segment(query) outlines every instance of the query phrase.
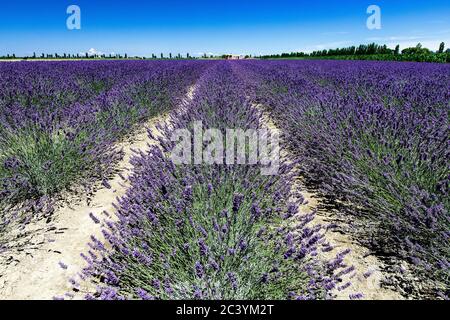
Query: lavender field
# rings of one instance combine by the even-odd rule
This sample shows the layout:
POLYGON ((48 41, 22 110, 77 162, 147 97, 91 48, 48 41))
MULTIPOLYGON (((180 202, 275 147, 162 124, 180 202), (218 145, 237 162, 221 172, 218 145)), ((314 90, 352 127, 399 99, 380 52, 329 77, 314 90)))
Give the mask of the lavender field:
MULTIPOLYGON (((0 62, 0 275, 0 298, 63 299, 391 299, 447 299, 450 294, 450 195, 450 66, 446 64, 355 61, 261 61, 164 60, 158 61, 0 62), (273 175, 263 175, 259 164, 226 164, 225 155, 216 154, 215 163, 175 164, 170 154, 178 142, 171 138, 178 129, 195 135, 194 123, 201 121, 204 129, 215 128, 225 136, 228 128, 266 130, 270 138, 280 133, 279 171, 273 175)), ((251 146, 244 150, 249 157, 251 146)))

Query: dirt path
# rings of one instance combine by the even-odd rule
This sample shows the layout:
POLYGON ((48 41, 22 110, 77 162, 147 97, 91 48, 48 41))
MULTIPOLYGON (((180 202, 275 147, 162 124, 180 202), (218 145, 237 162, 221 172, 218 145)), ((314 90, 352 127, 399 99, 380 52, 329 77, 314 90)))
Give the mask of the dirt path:
MULTIPOLYGON (((37 244, 11 255, 4 263, 0 264, 0 299, 52 299, 70 291, 72 287, 69 282, 69 278, 76 277, 77 273, 85 266, 85 262, 80 253, 89 251, 88 243, 92 234, 102 241, 101 224, 96 224, 90 216, 91 212, 96 218, 101 218, 104 211, 111 213, 115 211, 113 205, 117 198, 124 195, 129 185, 122 177, 127 178, 132 169, 130 158, 134 154, 133 150, 145 151, 149 145, 157 143, 148 137, 147 128, 158 136, 157 124, 165 123, 169 118, 171 114, 166 114, 154 118, 149 121, 134 134, 131 142, 123 142, 118 144, 118 148, 123 149, 124 157, 117 165, 117 170, 115 174, 108 182, 110 189, 103 186, 98 189, 87 202, 79 201, 72 206, 65 205, 55 211, 52 227, 47 226, 45 221, 39 220, 30 228, 36 232, 32 234, 32 243, 37 244)), ((192 100, 194 93, 194 87, 191 87, 184 102, 192 100)), ((172 113, 181 111, 177 110, 172 113)))
MULTIPOLYGON (((341 290, 335 289, 333 293, 336 299, 343 300, 348 300, 350 294, 360 293, 364 294, 362 299, 371 300, 399 300, 404 299, 399 293, 381 286, 382 281, 385 277, 382 272, 382 262, 376 257, 370 254, 369 250, 356 243, 350 236, 329 229, 325 234, 326 241, 332 245, 333 250, 320 253, 321 258, 325 260, 331 260, 340 252, 347 249, 352 250, 344 257, 344 262, 348 267, 352 266, 356 269, 347 275, 343 276, 342 286, 349 282, 351 286, 341 290)), ((293 194, 301 194, 304 199, 303 205, 300 206, 298 214, 303 215, 316 211, 316 215, 311 224, 314 225, 320 224, 326 226, 334 223, 333 218, 328 211, 321 209, 321 199, 318 195, 308 192, 299 176, 294 183, 293 190, 293 194)), ((273 122, 268 113, 264 112, 262 107, 258 105, 253 106, 261 112, 264 124, 270 132, 281 134, 280 130, 273 122)), ((280 148, 280 156, 284 156, 289 159, 293 159, 288 150, 281 145, 280 148)))

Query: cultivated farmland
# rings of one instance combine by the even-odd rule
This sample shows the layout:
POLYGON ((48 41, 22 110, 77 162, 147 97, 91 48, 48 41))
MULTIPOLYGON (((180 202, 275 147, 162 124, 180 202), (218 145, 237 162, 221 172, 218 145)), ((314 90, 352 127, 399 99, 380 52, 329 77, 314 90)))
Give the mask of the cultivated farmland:
MULTIPOLYGON (((353 61, 201 61, 137 61, 21 62, 0 64, 0 275, 0 298, 113 299, 371 299, 446 298, 449 294, 450 221, 449 211, 450 155, 450 66, 443 64, 353 61), (279 156, 276 174, 262 175, 262 163, 239 163, 239 156, 229 158, 215 148, 214 161, 175 163, 171 155, 178 143, 172 136, 183 129, 195 150, 197 122, 220 133, 222 148, 231 144, 225 135, 229 129, 264 131, 268 141, 279 135, 279 156)), ((250 157, 252 146, 245 147, 245 156, 250 157)), ((212 142, 202 138, 200 148, 212 142)))

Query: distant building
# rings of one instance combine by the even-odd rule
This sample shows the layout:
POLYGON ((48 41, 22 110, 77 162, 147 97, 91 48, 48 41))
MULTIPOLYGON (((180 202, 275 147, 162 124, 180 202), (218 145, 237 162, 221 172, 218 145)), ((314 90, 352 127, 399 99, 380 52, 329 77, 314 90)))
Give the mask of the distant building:
POLYGON ((221 56, 225 59, 230 60, 236 60, 245 59, 249 56, 242 55, 232 54, 228 54, 221 56))

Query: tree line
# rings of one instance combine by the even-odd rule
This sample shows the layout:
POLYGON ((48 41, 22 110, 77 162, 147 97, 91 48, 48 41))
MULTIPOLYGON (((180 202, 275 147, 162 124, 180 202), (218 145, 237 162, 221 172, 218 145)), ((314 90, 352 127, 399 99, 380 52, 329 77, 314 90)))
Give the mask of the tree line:
POLYGON ((156 54, 152 54, 148 57, 142 56, 128 56, 128 53, 122 54, 91 54, 87 53, 79 54, 65 54, 67 53, 60 54, 56 53, 52 54, 43 54, 37 55, 34 53, 30 56, 22 56, 20 57, 15 54, 8 54, 5 56, 0 56, 0 59, 21 59, 25 60, 40 59, 38 60, 45 59, 102 59, 160 59, 197 59, 189 54, 183 55, 180 53, 173 55, 170 52, 169 55, 165 55, 162 53, 158 55, 156 54))
POLYGON ((398 45, 393 49, 388 48, 387 45, 380 45, 373 43, 367 45, 363 44, 358 46, 354 46, 332 49, 327 49, 316 51, 310 53, 298 52, 285 53, 261 56, 262 59, 293 59, 297 58, 310 59, 324 59, 375 60, 386 60, 409 61, 446 62, 450 62, 450 48, 445 51, 445 43, 441 42, 438 50, 434 52, 428 48, 424 48, 419 42, 415 47, 406 48, 400 51, 400 46, 398 45))

